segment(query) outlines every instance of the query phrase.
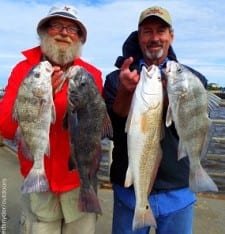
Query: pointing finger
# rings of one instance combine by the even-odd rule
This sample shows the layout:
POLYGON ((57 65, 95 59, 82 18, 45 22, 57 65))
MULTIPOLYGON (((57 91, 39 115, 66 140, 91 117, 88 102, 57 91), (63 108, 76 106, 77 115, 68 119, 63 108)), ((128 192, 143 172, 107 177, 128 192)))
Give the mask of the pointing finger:
POLYGON ((129 69, 130 66, 133 62, 133 57, 128 57, 130 58, 127 58, 124 62, 121 67, 121 70, 124 70, 129 69))

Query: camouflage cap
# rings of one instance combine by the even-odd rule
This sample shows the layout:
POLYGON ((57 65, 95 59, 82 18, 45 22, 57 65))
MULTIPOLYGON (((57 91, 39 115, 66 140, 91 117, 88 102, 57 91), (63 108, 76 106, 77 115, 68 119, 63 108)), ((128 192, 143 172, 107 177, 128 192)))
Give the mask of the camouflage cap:
POLYGON ((168 11, 165 9, 161 7, 157 6, 153 6, 153 7, 148 8, 143 11, 140 16, 139 19, 138 25, 139 25, 147 18, 151 16, 155 16, 160 18, 161 19, 169 25, 172 26, 172 21, 168 11))

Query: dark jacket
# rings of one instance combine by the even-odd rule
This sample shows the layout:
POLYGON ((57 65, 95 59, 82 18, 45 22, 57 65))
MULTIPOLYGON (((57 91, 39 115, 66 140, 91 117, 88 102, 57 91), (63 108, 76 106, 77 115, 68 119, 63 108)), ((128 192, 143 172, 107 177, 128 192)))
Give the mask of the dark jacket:
MULTIPOLYGON (((188 187, 189 183, 189 163, 188 156, 178 161, 177 157, 179 138, 173 124, 169 127, 165 127, 165 136, 161 143, 163 154, 162 159, 153 188, 153 191, 162 191, 172 189, 176 189, 188 187)), ((128 166, 127 143, 127 137, 124 130, 125 128, 126 118, 119 117, 118 115, 113 112, 112 108, 119 85, 119 74, 120 70, 117 69, 106 76, 104 87, 104 96, 109 114, 112 121, 113 129, 113 138, 114 146, 112 154, 112 159, 113 159, 110 172, 110 178, 112 183, 116 183, 122 186, 124 185, 126 171, 128 166)), ((142 57, 141 49, 139 47, 137 30, 128 37, 123 46, 123 56, 119 56, 115 64, 118 68, 120 68, 124 60, 130 56, 134 57, 134 61, 130 68, 131 70, 135 69, 139 70, 139 61, 142 57)), ((206 88, 207 84, 207 81, 204 76, 191 68, 185 66, 197 75, 206 88)), ((171 60, 177 61, 176 56, 171 46, 168 53, 168 58, 171 60)), ((164 107, 164 112, 163 121, 165 124, 165 115, 168 108, 164 107)))

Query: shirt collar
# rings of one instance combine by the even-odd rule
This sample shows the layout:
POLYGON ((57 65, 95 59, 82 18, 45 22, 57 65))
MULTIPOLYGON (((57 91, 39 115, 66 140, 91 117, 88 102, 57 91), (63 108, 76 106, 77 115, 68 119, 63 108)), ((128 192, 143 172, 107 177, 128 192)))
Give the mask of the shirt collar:
MULTIPOLYGON (((164 67, 165 67, 166 63, 170 60, 167 56, 162 63, 158 65, 158 66, 160 70, 161 72, 164 67)), ((139 71, 141 71, 142 67, 143 66, 147 67, 147 65, 144 61, 144 59, 140 59, 139 62, 139 71)))

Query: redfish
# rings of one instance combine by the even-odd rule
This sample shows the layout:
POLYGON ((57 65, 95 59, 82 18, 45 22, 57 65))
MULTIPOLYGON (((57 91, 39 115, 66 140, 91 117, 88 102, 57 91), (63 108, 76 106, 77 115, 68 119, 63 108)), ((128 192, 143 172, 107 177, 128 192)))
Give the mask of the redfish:
POLYGON ((127 140, 129 165, 128 166, 125 183, 125 187, 128 187, 133 184, 135 193, 136 201, 135 211, 133 221, 133 230, 147 226, 157 227, 156 222, 150 205, 148 200, 148 196, 151 191, 162 156, 160 141, 162 137, 162 122, 163 100, 163 90, 160 70, 157 66, 153 65, 148 69, 143 66, 140 76, 140 79, 133 95, 132 101, 126 124, 127 140))

